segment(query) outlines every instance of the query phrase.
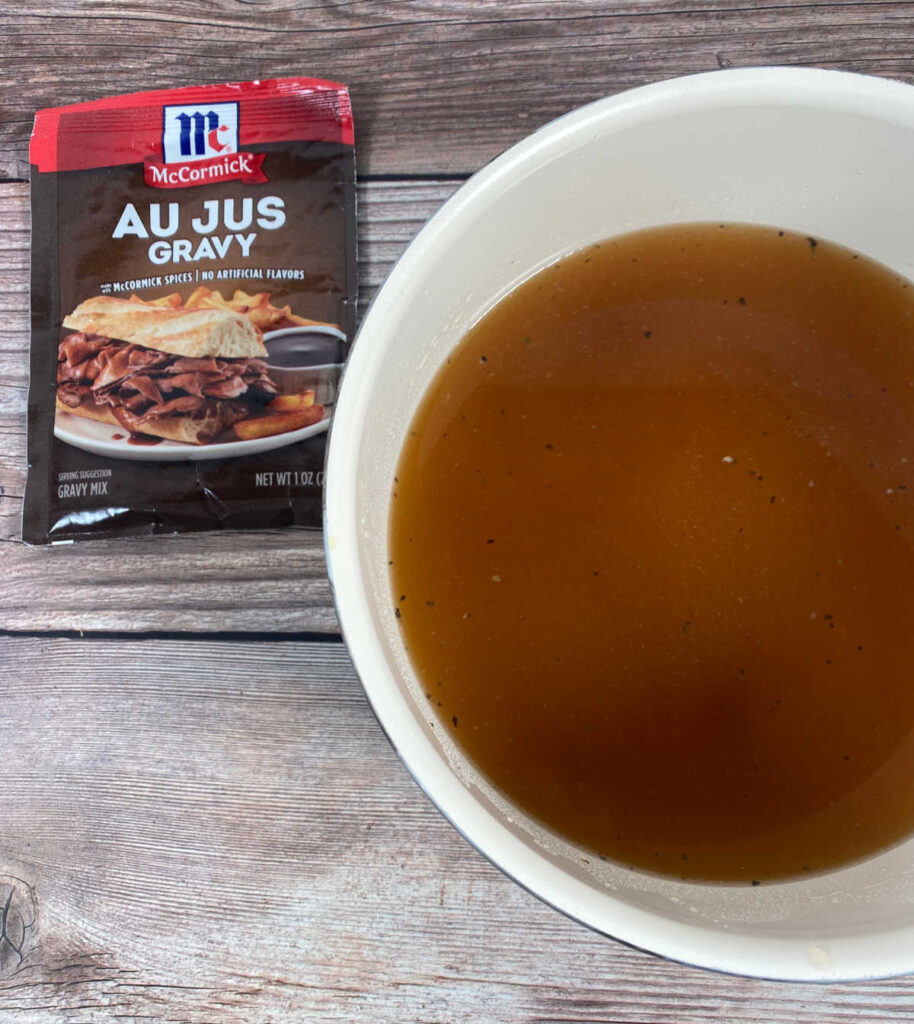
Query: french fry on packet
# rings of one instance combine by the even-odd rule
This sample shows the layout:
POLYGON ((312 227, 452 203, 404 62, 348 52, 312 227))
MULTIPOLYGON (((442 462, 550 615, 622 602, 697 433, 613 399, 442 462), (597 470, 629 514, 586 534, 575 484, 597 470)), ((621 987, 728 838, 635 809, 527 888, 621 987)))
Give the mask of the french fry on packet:
POLYGON ((30 148, 32 211, 32 325, 28 438, 29 467, 23 514, 23 539, 35 544, 99 537, 198 530, 320 525, 324 444, 338 378, 355 326, 356 273, 354 136, 347 87, 320 79, 290 78, 129 94, 37 112, 30 148))

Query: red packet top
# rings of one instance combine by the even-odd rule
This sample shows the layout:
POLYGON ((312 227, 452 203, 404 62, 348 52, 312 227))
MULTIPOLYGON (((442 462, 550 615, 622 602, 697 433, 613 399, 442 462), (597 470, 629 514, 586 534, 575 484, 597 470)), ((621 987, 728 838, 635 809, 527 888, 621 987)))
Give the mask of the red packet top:
POLYGON ((356 275, 353 119, 346 86, 309 78, 290 78, 135 93, 38 111, 32 135, 32 330, 28 473, 22 537, 32 544, 133 533, 294 525, 320 526, 324 439, 334 405, 337 381, 355 326, 356 275))
POLYGON ((354 144, 353 123, 348 90, 343 84, 310 78, 289 78, 134 93, 37 111, 30 143, 30 162, 41 172, 68 171, 141 162, 159 172, 146 174, 147 184, 159 184, 161 172, 167 168, 172 188, 182 168, 196 167, 196 161, 216 162, 244 147, 291 140, 308 140, 354 144))

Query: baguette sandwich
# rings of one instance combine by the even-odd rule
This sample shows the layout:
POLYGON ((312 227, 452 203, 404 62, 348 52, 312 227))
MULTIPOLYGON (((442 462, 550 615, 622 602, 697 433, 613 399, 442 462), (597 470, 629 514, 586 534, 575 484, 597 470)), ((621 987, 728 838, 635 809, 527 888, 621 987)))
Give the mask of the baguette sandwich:
POLYGON ((73 331, 61 341, 58 353, 57 408, 64 412, 120 426, 127 430, 192 444, 206 444, 238 422, 259 412, 278 392, 262 358, 267 355, 260 330, 244 314, 228 310, 175 308, 138 301, 101 296, 86 300, 64 319, 63 326, 73 331))

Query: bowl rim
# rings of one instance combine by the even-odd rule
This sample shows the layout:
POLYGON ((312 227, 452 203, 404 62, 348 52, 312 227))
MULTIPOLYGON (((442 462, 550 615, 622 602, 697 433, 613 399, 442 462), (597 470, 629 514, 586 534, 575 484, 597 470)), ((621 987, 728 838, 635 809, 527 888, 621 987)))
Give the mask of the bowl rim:
MULTIPOLYGON (((462 213, 485 196, 509 186, 518 169, 543 162, 600 123, 611 121, 616 129, 681 112, 737 106, 753 101, 785 107, 809 107, 861 114, 872 120, 904 121, 914 129, 914 87, 901 82, 841 71, 812 68, 760 67, 714 71, 652 83, 589 103, 539 128, 469 178, 423 227, 392 268, 367 311, 345 366, 328 438, 324 495, 324 546, 329 578, 341 631, 371 707, 395 751, 432 803, 474 848, 526 890, 577 922, 626 944, 684 964, 742 976, 797 982, 861 980, 895 976, 914 970, 914 923, 865 935, 845 935, 823 940, 827 953, 810 936, 770 937, 740 934, 700 923, 677 920, 634 906, 589 882, 572 876, 510 831, 462 785, 418 724, 408 700, 400 693, 372 620, 371 608, 360 578, 356 458, 375 372, 384 354, 370 339, 396 320, 395 310, 409 303, 410 276, 457 231, 462 213)), ((813 879, 765 885, 806 885, 813 879)))

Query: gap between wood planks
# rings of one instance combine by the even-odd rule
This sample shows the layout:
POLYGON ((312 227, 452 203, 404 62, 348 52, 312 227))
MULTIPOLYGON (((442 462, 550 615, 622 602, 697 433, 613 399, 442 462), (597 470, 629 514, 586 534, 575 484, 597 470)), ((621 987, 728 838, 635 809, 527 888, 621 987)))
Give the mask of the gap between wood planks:
POLYGON ((264 631, 221 631, 192 633, 173 630, 120 631, 116 630, 42 629, 23 630, 0 629, 0 639, 62 639, 92 642, 109 640, 152 641, 187 641, 241 643, 318 643, 343 644, 342 634, 311 631, 294 632, 264 631))
MULTIPOLYGON (((416 174, 406 173, 362 174, 357 176, 358 184, 412 183, 429 184, 453 182, 461 183, 471 178, 471 173, 459 172, 442 172, 438 173, 422 173, 416 174)), ((13 184, 29 184, 29 179, 25 177, 4 177, 0 168, 0 185, 13 184)))

